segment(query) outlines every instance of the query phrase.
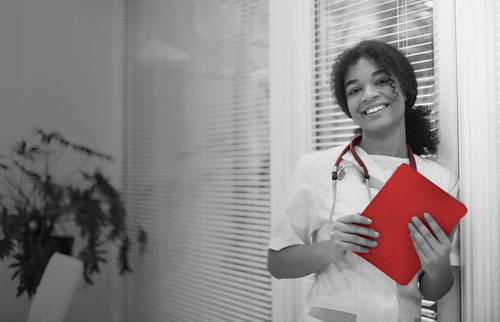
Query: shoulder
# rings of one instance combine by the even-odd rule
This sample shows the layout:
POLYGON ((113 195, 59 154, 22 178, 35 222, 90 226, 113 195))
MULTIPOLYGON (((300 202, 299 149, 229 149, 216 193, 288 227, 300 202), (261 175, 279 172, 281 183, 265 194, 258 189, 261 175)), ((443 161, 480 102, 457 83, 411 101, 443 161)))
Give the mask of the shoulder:
POLYGON ((298 163, 298 167, 311 169, 309 170, 313 171, 329 169, 327 170, 331 171, 336 160, 340 154, 343 148, 342 146, 334 146, 334 147, 324 150, 313 152, 302 156, 298 163))
POLYGON ((453 173, 443 166, 434 161, 430 159, 419 157, 421 156, 415 156, 418 172, 425 176, 428 179, 438 186, 442 189, 455 196, 458 191, 458 179, 453 173))
POLYGON ((337 147, 337 146, 329 149, 313 152, 302 156, 299 160, 294 172, 293 178, 300 181, 302 185, 309 183, 314 186, 325 179, 331 178, 331 172, 338 156, 342 152, 342 147, 337 147))

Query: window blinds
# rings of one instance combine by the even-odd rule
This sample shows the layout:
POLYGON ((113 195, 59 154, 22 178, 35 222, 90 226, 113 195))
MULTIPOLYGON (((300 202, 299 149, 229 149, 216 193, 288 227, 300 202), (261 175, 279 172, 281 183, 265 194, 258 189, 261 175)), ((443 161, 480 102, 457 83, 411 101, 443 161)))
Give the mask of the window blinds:
POLYGON ((315 0, 315 21, 313 30, 312 97, 312 150, 327 149, 334 145, 347 143, 354 135, 355 125, 340 109, 333 101, 330 89, 330 79, 331 67, 336 57, 345 49, 364 39, 375 38, 397 46, 409 58, 416 72, 419 88, 419 94, 416 105, 427 105, 433 109, 433 123, 437 122, 435 102, 434 77, 433 31, 433 14, 432 1, 414 0, 391 0, 387 1, 371 0, 352 1, 344 0, 315 0))
POLYGON ((268 52, 268 9, 266 0, 148 1, 128 1, 128 103, 126 112, 124 182, 127 209, 132 219, 131 226, 139 224, 148 232, 149 245, 146 254, 132 258, 134 273, 128 277, 125 293, 126 308, 125 316, 128 321, 271 321, 271 280, 266 268, 267 248, 270 229, 268 52))

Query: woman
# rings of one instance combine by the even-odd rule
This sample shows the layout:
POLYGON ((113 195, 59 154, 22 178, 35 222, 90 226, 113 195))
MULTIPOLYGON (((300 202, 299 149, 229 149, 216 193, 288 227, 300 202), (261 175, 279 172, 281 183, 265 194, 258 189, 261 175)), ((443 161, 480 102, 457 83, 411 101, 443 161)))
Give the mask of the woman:
MULTIPOLYGON (((274 227, 269 245, 268 266, 270 273, 277 278, 296 278, 315 273, 315 281, 309 294, 300 321, 352 321, 363 322, 420 321, 421 296, 434 301, 445 295, 454 284, 450 260, 451 242, 429 213, 425 217, 436 237, 417 218, 407 227, 423 268, 407 286, 400 286, 367 261, 351 252, 367 253, 376 246, 379 233, 357 224, 370 224, 370 219, 359 215, 370 201, 359 174, 351 168, 346 168, 345 176, 338 179, 332 225, 328 225, 332 201, 331 173, 332 167, 345 147, 341 146, 302 157, 287 189, 282 213, 274 227)), ((370 173, 369 189, 373 197, 401 163, 409 163, 414 154, 416 170, 456 198, 458 191, 458 182, 450 172, 431 160, 422 158, 417 155, 436 152, 438 139, 429 122, 427 108, 414 106, 417 94, 417 84, 414 70, 405 56, 391 45, 368 39, 345 51, 337 59, 332 70, 332 90, 339 107, 360 127, 362 136, 354 148, 370 173)), ((349 151, 339 158, 342 165, 359 165, 354 156, 349 151)))

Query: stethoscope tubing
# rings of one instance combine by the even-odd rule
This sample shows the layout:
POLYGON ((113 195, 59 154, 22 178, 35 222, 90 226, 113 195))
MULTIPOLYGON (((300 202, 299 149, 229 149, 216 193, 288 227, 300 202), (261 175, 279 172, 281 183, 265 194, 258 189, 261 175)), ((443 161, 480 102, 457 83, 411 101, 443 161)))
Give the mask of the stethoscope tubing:
MULTIPOLYGON (((355 150, 355 146, 362 138, 362 136, 357 136, 344 148, 338 157, 336 161, 332 170, 332 177, 333 199, 332 205, 329 218, 329 222, 328 226, 330 235, 334 234, 333 233, 333 217, 335 210, 336 202, 337 186, 337 182, 338 178, 343 170, 345 173, 345 169, 351 167, 356 170, 360 172, 363 178, 362 179, 365 185, 368 199, 370 202, 373 198, 370 190, 369 179, 370 178, 368 170, 366 166, 358 154, 355 150), (360 169, 354 165, 349 165, 341 168, 340 165, 343 157, 349 150, 353 156, 358 163, 362 168, 360 169)), ((409 159, 410 159, 410 166, 416 170, 416 164, 413 152, 408 144, 407 146, 409 159)))

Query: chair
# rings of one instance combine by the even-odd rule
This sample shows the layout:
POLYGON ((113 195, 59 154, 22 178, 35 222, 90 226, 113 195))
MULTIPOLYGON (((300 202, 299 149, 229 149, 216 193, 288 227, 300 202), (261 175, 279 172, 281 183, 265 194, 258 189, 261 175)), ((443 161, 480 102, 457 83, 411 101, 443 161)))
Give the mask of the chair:
POLYGON ((55 252, 49 260, 41 280, 33 299, 27 319, 28 322, 63 322, 74 294, 77 289, 82 277, 83 269, 83 262, 73 257, 68 256, 55 252))

